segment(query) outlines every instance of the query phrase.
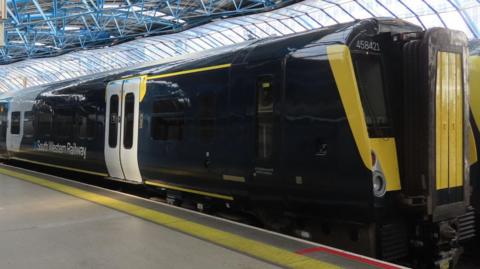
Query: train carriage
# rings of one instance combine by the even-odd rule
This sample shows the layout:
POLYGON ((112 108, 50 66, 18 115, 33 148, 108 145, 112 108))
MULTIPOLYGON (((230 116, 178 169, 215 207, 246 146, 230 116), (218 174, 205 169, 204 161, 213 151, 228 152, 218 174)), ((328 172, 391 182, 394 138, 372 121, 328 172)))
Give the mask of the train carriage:
POLYGON ((325 242, 390 261, 411 260, 410 265, 451 266, 459 253, 456 241, 461 236, 458 226, 469 202, 470 191, 468 182, 470 145, 468 135, 467 39, 462 32, 436 28, 425 31, 409 23, 391 19, 367 19, 293 35, 246 42, 221 49, 130 69, 6 94, 0 99, 0 138, 4 138, 5 144, 0 144, 0 152, 6 158, 106 177, 165 190, 169 200, 223 201, 226 206, 238 206, 256 216, 272 229, 296 232, 313 240, 325 242))

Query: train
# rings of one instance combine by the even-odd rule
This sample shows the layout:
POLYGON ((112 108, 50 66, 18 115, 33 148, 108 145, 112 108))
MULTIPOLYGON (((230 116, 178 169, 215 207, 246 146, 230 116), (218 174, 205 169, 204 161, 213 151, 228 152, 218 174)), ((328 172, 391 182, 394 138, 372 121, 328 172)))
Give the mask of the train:
POLYGON ((423 29, 406 21, 386 18, 371 18, 285 36, 255 40, 160 61, 7 93, 0 95, 0 155, 3 159, 98 176, 102 178, 143 185, 163 193, 170 203, 195 202, 200 209, 211 204, 252 214, 267 228, 330 244, 370 256, 419 268, 453 268, 461 252, 459 238, 470 236, 475 230, 461 228, 470 204, 471 187, 469 183, 470 164, 476 160, 475 143, 472 139, 469 115, 467 74, 468 40, 464 33, 441 28, 423 29))

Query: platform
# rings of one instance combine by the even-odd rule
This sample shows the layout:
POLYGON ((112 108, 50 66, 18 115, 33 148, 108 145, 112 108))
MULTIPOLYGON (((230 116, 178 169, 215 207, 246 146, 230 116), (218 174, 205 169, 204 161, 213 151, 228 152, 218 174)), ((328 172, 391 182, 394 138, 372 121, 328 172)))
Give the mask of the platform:
POLYGON ((157 202, 56 177, 0 164, 0 268, 133 268, 137 269, 148 268, 263 268, 404 268, 399 266, 302 240, 157 202))

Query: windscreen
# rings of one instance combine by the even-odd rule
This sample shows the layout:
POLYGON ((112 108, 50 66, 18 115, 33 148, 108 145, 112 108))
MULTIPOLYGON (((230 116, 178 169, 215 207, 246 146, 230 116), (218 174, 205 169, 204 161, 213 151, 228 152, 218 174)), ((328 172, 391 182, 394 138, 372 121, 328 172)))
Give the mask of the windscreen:
POLYGON ((387 104, 386 100, 381 61, 379 56, 359 54, 354 56, 355 71, 361 99, 367 125, 370 137, 381 137, 385 136, 387 131, 391 125, 391 122, 387 108, 387 104))

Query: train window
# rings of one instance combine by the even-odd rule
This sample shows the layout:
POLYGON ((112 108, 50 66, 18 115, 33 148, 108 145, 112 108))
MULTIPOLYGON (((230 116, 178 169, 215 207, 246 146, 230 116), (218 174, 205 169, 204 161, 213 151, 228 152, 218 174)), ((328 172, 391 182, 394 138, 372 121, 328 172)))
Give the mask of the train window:
POLYGON ((151 135, 152 139, 157 140, 171 140, 169 141, 176 140, 178 141, 183 139, 184 115, 184 109, 187 103, 187 100, 183 98, 173 98, 171 99, 161 99, 153 101, 151 124, 151 135))
POLYGON ((273 78, 270 76, 261 77, 257 80, 256 101, 257 107, 256 111, 257 115, 256 125, 257 129, 257 158, 266 160, 270 158, 272 154, 273 126, 273 111, 274 106, 273 89, 273 78))
POLYGON ((110 108, 109 129, 109 146, 114 149, 117 145, 118 128, 118 124, 119 100, 118 95, 112 95, 110 99, 110 108))
POLYGON ((151 135, 153 139, 158 140, 182 140, 183 136, 183 126, 184 124, 183 119, 163 118, 155 115, 152 119, 152 124, 151 135))
POLYGON ((39 134, 41 136, 50 136, 51 130, 52 115, 50 111, 41 111, 41 110, 37 112, 36 117, 39 134))
POLYGON ((201 95, 199 99, 199 127, 200 137, 202 141, 207 143, 211 141, 215 135, 216 111, 216 95, 212 93, 207 95, 201 95))
POLYGON ((62 139, 70 138, 72 135, 73 131, 74 115, 73 110, 69 109, 56 109, 54 110, 53 121, 53 134, 58 138, 64 138, 62 139))
POLYGON ((371 136, 383 136, 384 129, 390 127, 390 119, 388 114, 385 94, 385 90, 383 78, 381 61, 379 56, 372 55, 356 54, 354 60, 356 74, 360 92, 360 94, 367 124, 369 128, 369 132, 371 136))
POLYGON ((84 139, 92 139, 95 137, 96 129, 96 125, 97 121, 95 113, 90 113, 88 114, 77 114, 78 136, 79 138, 84 139))
POLYGON ((24 111, 23 129, 23 134, 26 138, 30 138, 33 137, 34 132, 33 119, 33 115, 32 111, 26 111, 25 113, 24 111))
POLYGON ((175 99, 162 99, 154 101, 153 106, 152 113, 178 113, 183 111, 185 106, 185 100, 181 98, 175 99))
POLYGON ((20 122, 21 116, 19 111, 16 111, 11 113, 11 134, 19 134, 20 132, 20 122))
POLYGON ((130 149, 132 147, 133 143, 133 139, 134 119, 134 114, 135 98, 133 93, 127 93, 125 97, 125 120, 123 142, 124 146, 126 149, 130 149))

